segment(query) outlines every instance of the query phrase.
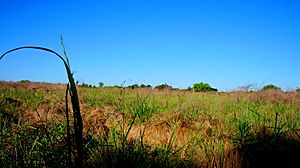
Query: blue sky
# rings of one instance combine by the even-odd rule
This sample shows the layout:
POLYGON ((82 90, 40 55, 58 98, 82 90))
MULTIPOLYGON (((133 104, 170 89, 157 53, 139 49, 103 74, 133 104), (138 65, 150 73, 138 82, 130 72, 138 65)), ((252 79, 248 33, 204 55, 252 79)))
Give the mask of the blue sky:
MULTIPOLYGON (((30 0, 26 1, 12 0, 1 0, 0 5, 0 53, 15 47, 26 45, 44 46, 61 53, 60 34, 64 37, 65 44, 72 68, 78 81, 97 85, 101 80, 106 85, 120 85, 124 80, 126 85, 137 83, 156 85, 163 83, 167 83, 175 87, 186 88, 197 82, 206 82, 220 90, 231 90, 243 85, 254 84, 258 87, 271 83, 279 86, 287 90, 293 89, 300 85, 299 71, 300 73, 300 1, 294 0, 242 0, 238 1, 196 0, 154 0, 132 1, 128 0, 70 1, 47 1, 30 0)), ((38 51, 24 50, 9 55, 0 61, 0 80, 15 81, 26 79, 34 81, 59 82, 66 82, 66 75, 63 66, 59 60, 50 54, 38 51)))

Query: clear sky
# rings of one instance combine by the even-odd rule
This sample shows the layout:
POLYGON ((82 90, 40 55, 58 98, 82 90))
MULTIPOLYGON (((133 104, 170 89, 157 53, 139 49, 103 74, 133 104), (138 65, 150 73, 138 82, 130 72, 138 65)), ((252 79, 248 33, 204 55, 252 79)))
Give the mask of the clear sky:
MULTIPOLYGON (((124 80, 126 85, 138 83, 155 85, 166 83, 174 87, 185 88, 197 82, 206 82, 220 90, 231 90, 243 85, 254 84, 259 87, 271 83, 286 89, 293 89, 300 86, 300 1, 296 0, 219 0, 135 0, 62 1, 58 0, 45 1, 37 0, 0 0, 0 53, 19 46, 32 45, 48 47, 62 54, 60 43, 60 34, 64 37, 65 44, 72 68, 78 81, 97 85, 101 80, 106 85, 120 85, 124 80)), ((34 81, 59 82, 66 82, 66 74, 62 63, 52 55, 40 51, 24 50, 9 55, 0 61, 0 80, 15 81, 26 79, 34 81)))

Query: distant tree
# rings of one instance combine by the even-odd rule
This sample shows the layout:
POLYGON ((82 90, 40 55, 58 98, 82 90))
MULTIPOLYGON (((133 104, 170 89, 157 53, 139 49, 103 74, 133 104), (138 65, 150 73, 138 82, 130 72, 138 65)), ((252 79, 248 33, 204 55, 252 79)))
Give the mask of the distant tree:
POLYGON ((185 90, 192 91, 192 87, 189 87, 185 90))
POLYGON ((152 88, 152 86, 148 84, 149 85, 142 84, 138 87, 143 88, 152 88))
POLYGON ((300 92, 300 88, 298 86, 296 89, 296 92, 300 92))
POLYGON ((139 85, 137 84, 133 84, 135 85, 129 85, 128 88, 135 89, 135 88, 139 88, 139 85))
POLYGON ((83 87, 88 87, 88 84, 85 84, 84 82, 80 85, 83 87))
POLYGON ((81 87, 89 87, 87 88, 97 87, 95 85, 87 84, 83 82, 81 85, 81 87))
POLYGON ((105 86, 104 85, 104 83, 103 82, 99 82, 98 86, 101 87, 105 86))
POLYGON ((204 83, 202 82, 200 83, 195 83, 192 88, 193 91, 198 92, 208 92, 212 91, 217 92, 218 90, 214 88, 212 88, 208 83, 204 83))
POLYGON ((123 88, 123 86, 115 85, 114 84, 113 88, 123 88))
POLYGON ((32 81, 28 80, 22 80, 18 82, 30 83, 32 81))
POLYGON ((277 90, 281 90, 281 88, 276 86, 272 84, 267 84, 269 85, 266 85, 261 89, 262 91, 272 89, 277 90))
POLYGON ((171 86, 167 84, 163 84, 156 86, 155 89, 160 89, 158 90, 167 89, 172 89, 172 86, 171 86))

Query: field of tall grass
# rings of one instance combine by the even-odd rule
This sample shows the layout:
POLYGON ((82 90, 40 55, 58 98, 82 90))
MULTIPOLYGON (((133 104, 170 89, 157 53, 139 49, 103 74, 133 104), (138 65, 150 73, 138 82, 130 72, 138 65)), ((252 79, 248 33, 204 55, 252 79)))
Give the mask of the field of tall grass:
MULTIPOLYGON (((279 90, 270 89, 256 92, 230 92, 226 93, 214 92, 197 92, 165 89, 161 90, 146 88, 89 88, 77 86, 83 124, 82 155, 81 167, 290 167, 299 165, 298 159, 300 152, 300 92, 283 92, 279 90)), ((66 109, 71 105, 71 100, 67 100, 70 105, 66 106, 66 94, 65 85, 57 84, 25 82, 0 82, 0 167, 72 167, 77 165, 78 151, 76 147, 74 128, 67 126, 66 117, 66 109), (71 128, 69 137, 67 133, 67 128, 71 128)), ((75 121, 69 120, 69 125, 73 125, 75 121)), ((74 114, 70 113, 70 119, 74 114)))
POLYGON ((201 90, 201 86, 210 86, 204 83, 198 83, 199 87, 187 90, 173 89, 167 85, 154 89, 150 87, 139 88, 111 87, 91 88, 84 86, 76 86, 65 49, 61 38, 64 57, 52 50, 47 48, 31 46, 20 47, 8 51, 0 56, 0 60, 9 53, 23 49, 33 49, 49 52, 57 56, 65 66, 69 82, 66 86, 61 84, 36 83, 25 80, 21 82, 8 82, 0 81, 0 167, 7 167, 154 167, 255 167, 297 167, 300 150, 300 91, 284 92, 272 85, 265 89, 255 92, 233 92, 221 93, 213 88, 209 88, 210 92, 192 92, 201 90))

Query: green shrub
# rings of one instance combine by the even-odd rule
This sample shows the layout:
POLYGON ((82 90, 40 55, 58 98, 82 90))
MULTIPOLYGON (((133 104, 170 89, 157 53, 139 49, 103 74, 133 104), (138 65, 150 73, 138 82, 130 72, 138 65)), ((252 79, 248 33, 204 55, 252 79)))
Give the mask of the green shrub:
POLYGON ((113 86, 111 87, 113 88, 123 88, 123 86, 115 85, 113 86))
POLYGON ((129 88, 133 89, 138 88, 152 88, 152 86, 148 84, 148 85, 143 84, 139 85, 137 84, 133 84, 135 85, 130 85, 126 87, 129 88))
POLYGON ((137 84, 133 84, 135 85, 129 85, 128 88, 135 89, 135 88, 139 88, 139 85, 137 84))
POLYGON ((99 82, 98 86, 99 84, 99 87, 103 87, 104 85, 104 83, 103 82, 99 82))
POLYGON ((80 86, 83 87, 91 88, 94 87, 95 88, 97 86, 93 85, 84 83, 80 86))
POLYGON ((192 88, 193 91, 198 92, 206 92, 215 91, 216 93, 217 89, 213 88, 207 83, 200 82, 202 83, 195 83, 192 88))
POLYGON ((281 88, 276 86, 272 84, 267 84, 269 85, 266 85, 261 89, 262 91, 271 89, 280 90, 281 90, 281 88))
POLYGON ((138 87, 143 88, 152 88, 152 86, 148 84, 149 85, 142 84, 138 87))
POLYGON ((300 92, 300 88, 298 86, 296 89, 296 92, 300 92))
POLYGON ((30 83, 32 81, 28 80, 22 80, 18 82, 26 83, 30 83))

